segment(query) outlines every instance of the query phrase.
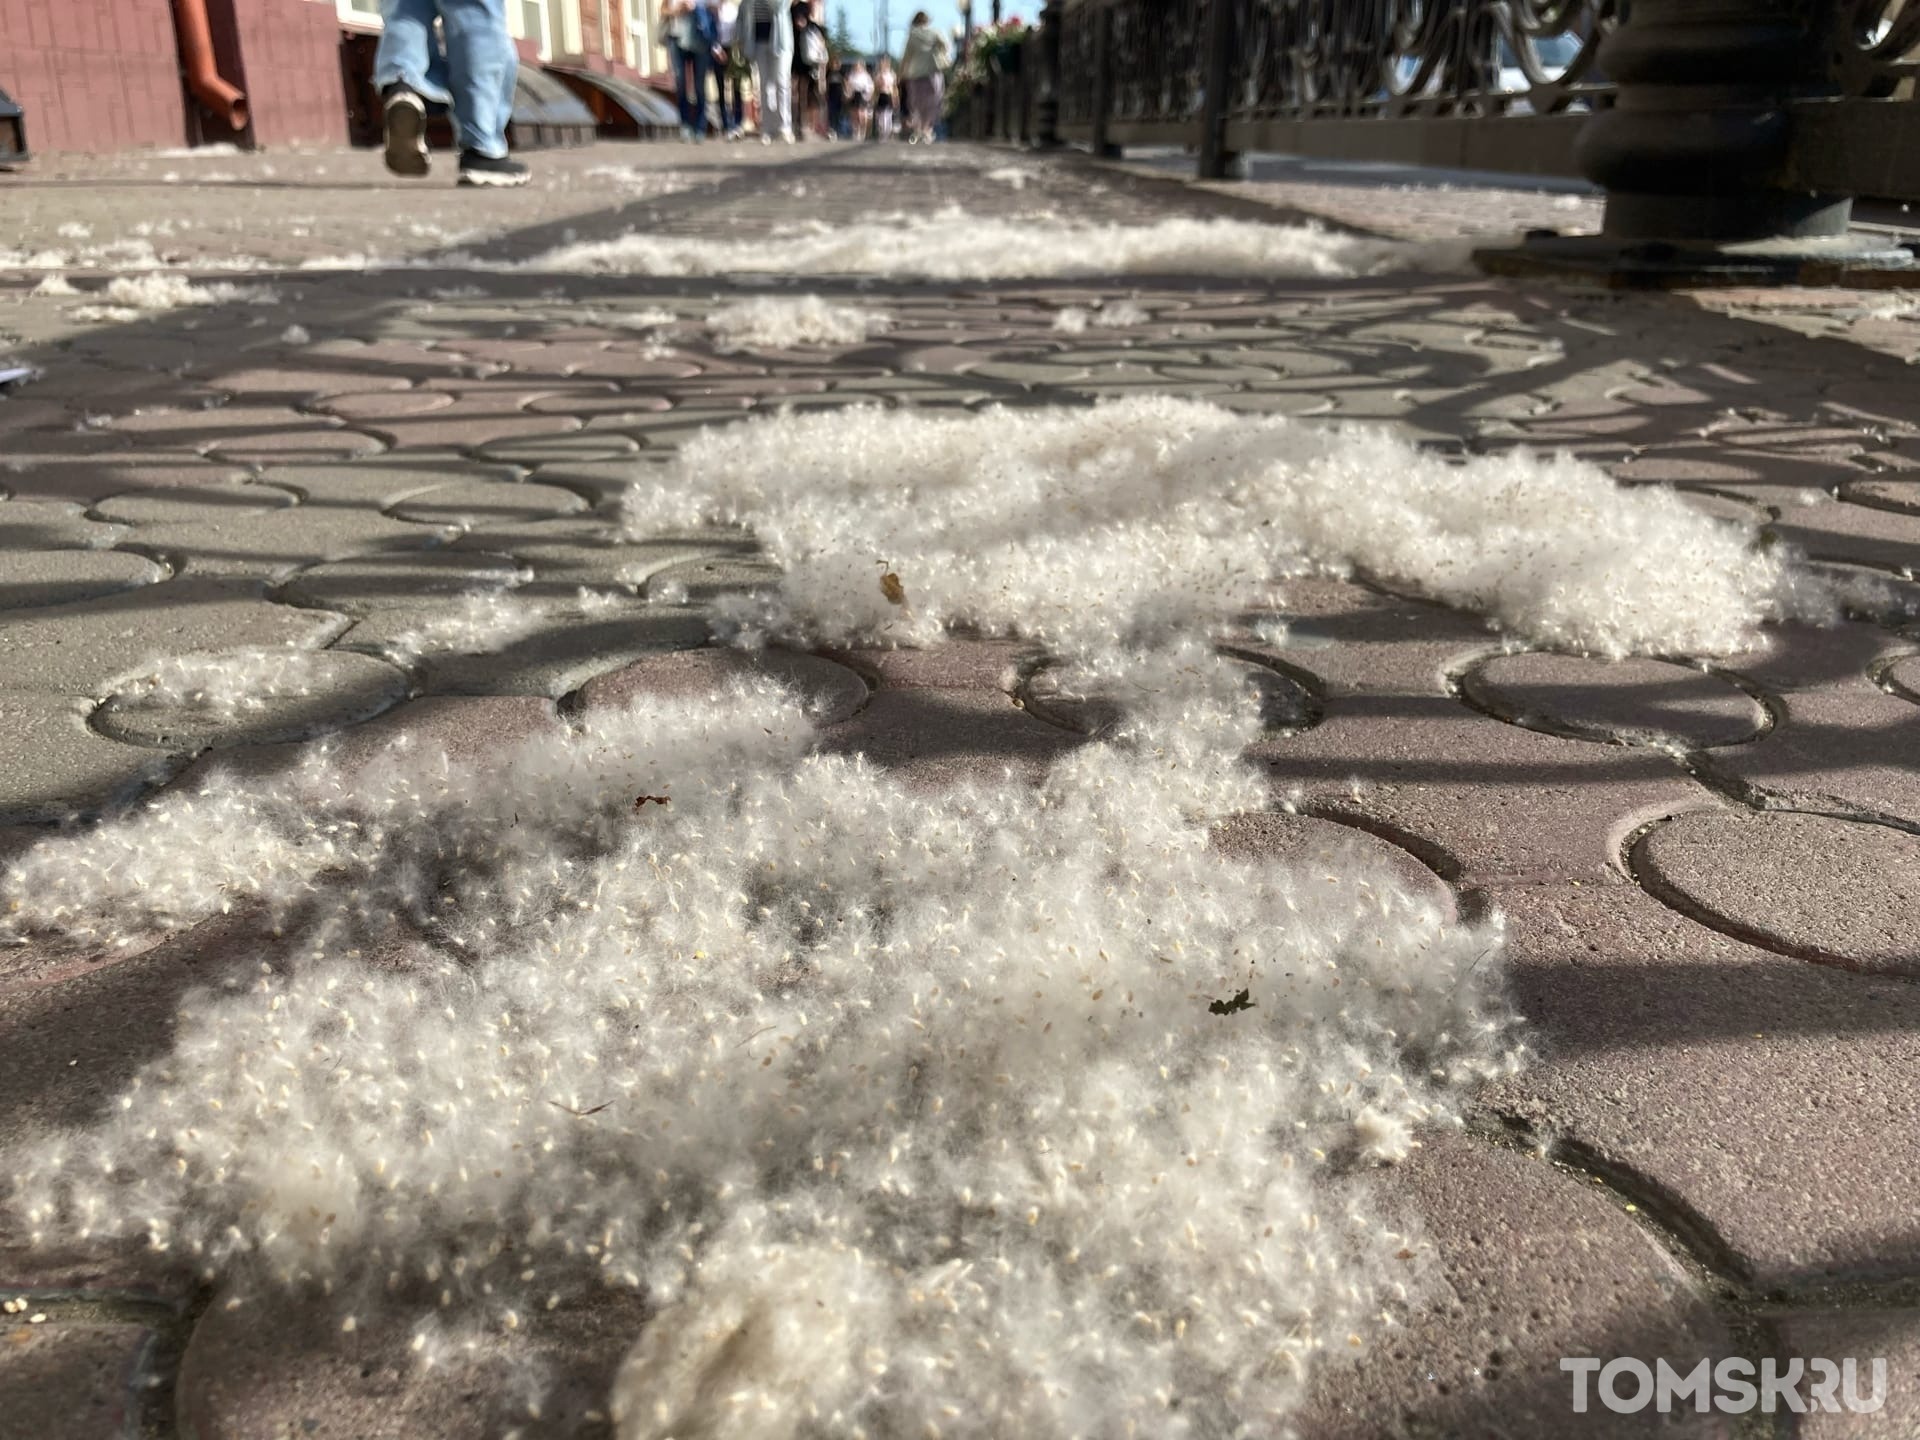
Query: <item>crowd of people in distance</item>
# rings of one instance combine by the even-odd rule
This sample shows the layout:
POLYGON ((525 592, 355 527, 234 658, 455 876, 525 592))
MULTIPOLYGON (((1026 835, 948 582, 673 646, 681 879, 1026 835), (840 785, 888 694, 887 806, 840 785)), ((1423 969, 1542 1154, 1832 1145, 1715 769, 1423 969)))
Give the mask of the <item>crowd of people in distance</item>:
MULTIPOLYGON (((822 0, 661 0, 658 32, 669 58, 683 139, 697 141, 716 131, 731 140, 745 139, 750 119, 762 142, 825 138, 931 141, 940 135, 945 76, 952 63, 952 49, 924 11, 913 14, 897 70, 892 55, 837 57, 821 16, 822 0)), ((518 61, 501 0, 379 0, 383 24, 372 77, 383 109, 386 167, 395 175, 421 179, 432 168, 427 139, 429 106, 452 111, 461 185, 516 186, 527 183, 530 168, 509 153, 508 137, 518 61)))
POLYGON ((731 141, 745 139, 750 119, 762 143, 794 143, 808 138, 931 142, 940 135, 945 76, 952 63, 952 47, 923 10, 913 15, 898 66, 892 56, 836 55, 820 13, 820 0, 662 0, 659 28, 667 49, 683 139, 696 142, 716 133, 731 141))

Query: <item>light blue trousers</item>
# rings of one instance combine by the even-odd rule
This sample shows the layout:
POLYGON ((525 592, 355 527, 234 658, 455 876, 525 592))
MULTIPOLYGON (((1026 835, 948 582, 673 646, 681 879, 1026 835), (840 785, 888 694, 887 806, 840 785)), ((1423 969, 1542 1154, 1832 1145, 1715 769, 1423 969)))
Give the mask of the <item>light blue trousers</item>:
POLYGON ((459 148, 498 159, 508 154, 507 127, 512 112, 518 56, 506 19, 505 0, 382 0, 383 31, 377 51, 373 81, 377 92, 396 82, 410 86, 426 99, 451 106, 459 148), (441 21, 444 51, 433 27, 436 18, 441 21))

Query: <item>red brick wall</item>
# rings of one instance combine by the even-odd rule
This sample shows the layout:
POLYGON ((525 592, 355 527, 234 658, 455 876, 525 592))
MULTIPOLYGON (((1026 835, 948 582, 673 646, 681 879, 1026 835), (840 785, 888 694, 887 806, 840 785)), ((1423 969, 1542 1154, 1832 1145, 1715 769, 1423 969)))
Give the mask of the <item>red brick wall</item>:
POLYGON ((238 40, 243 74, 235 80, 248 92, 254 142, 265 147, 304 143, 344 143, 347 137, 346 103, 339 59, 340 29, 332 0, 226 0, 238 40))
POLYGON ((185 116, 169 0, 0 0, 0 87, 26 108, 28 142, 33 151, 93 151, 140 146, 178 146, 185 141, 185 116))

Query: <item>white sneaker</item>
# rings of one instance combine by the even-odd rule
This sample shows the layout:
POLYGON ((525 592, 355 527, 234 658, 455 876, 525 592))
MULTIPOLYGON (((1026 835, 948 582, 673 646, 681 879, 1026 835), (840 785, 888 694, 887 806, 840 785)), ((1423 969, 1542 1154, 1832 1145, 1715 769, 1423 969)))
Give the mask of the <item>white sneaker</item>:
POLYGON ((771 145, 773 141, 772 135, 766 132, 762 132, 759 137, 761 145, 771 145))
POLYGON ((796 143, 796 137, 793 130, 789 129, 782 132, 782 139, 784 143, 791 145, 796 143))

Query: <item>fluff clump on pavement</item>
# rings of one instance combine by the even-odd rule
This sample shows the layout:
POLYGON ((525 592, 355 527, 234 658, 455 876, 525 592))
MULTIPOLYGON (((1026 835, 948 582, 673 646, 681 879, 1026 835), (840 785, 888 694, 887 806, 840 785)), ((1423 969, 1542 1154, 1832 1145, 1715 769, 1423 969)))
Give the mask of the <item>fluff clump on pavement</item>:
POLYGON ((706 328, 722 352, 750 347, 789 349, 796 347, 857 344, 889 326, 889 316, 866 307, 832 304, 816 294, 797 297, 759 297, 715 310, 707 319, 706 328))
POLYGON ((0 882, 8 930, 132 929, 257 904, 293 938, 238 990, 209 989, 183 1004, 172 1054, 149 1067, 96 1127, 15 1158, 16 1204, 45 1236, 139 1235, 210 1272, 269 1287, 324 1287, 349 1311, 404 1304, 513 1327, 595 1286, 642 1287, 656 1307, 614 1387, 621 1436, 1223 1434, 1284 1417, 1318 1351, 1345 1346, 1409 1281, 1419 1242, 1368 1211, 1360 1170, 1403 1153, 1415 1126, 1448 1121, 1472 1084, 1514 1062, 1487 931, 1460 924, 1358 857, 1328 876, 1209 850, 1210 822, 1267 803, 1262 780, 1236 757, 1258 725, 1242 697, 1207 683, 1148 701, 1115 732, 1058 763, 1042 785, 917 792, 860 760, 815 754, 804 708, 768 681, 702 700, 644 700, 472 775, 415 752, 349 775, 321 756, 273 785, 221 781, 30 852, 0 882))
POLYGON ((1665 490, 1623 488, 1590 464, 1518 453, 1454 464, 1423 454, 1381 428, 1304 426, 1281 418, 1249 418, 1198 402, 1149 396, 1090 407, 939 417, 874 409, 777 418, 707 431, 686 444, 677 464, 628 491, 627 526, 636 536, 715 521, 750 526, 788 575, 778 593, 733 603, 727 617, 748 641, 772 634, 840 644, 859 639, 930 645, 958 622, 995 634, 1021 633, 1089 653, 1216 624, 1239 611, 1273 603, 1273 580, 1310 569, 1355 570, 1487 616, 1531 642, 1601 655, 1728 653, 1755 642, 1760 621, 1803 604, 1787 562, 1739 527, 1698 514, 1665 490))
POLYGON ((770 248, 762 241, 670 236, 637 230, 615 238, 561 246, 510 267, 546 272, 680 276, 767 273, 965 280, 1132 275, 1247 276, 1266 281, 1278 276, 1356 277, 1403 272, 1445 273, 1465 268, 1471 247, 1467 242, 1417 243, 1376 240, 1305 226, 1218 219, 1167 218, 1136 225, 1085 225, 1056 218, 1002 219, 949 210, 900 222, 799 225, 770 248))

